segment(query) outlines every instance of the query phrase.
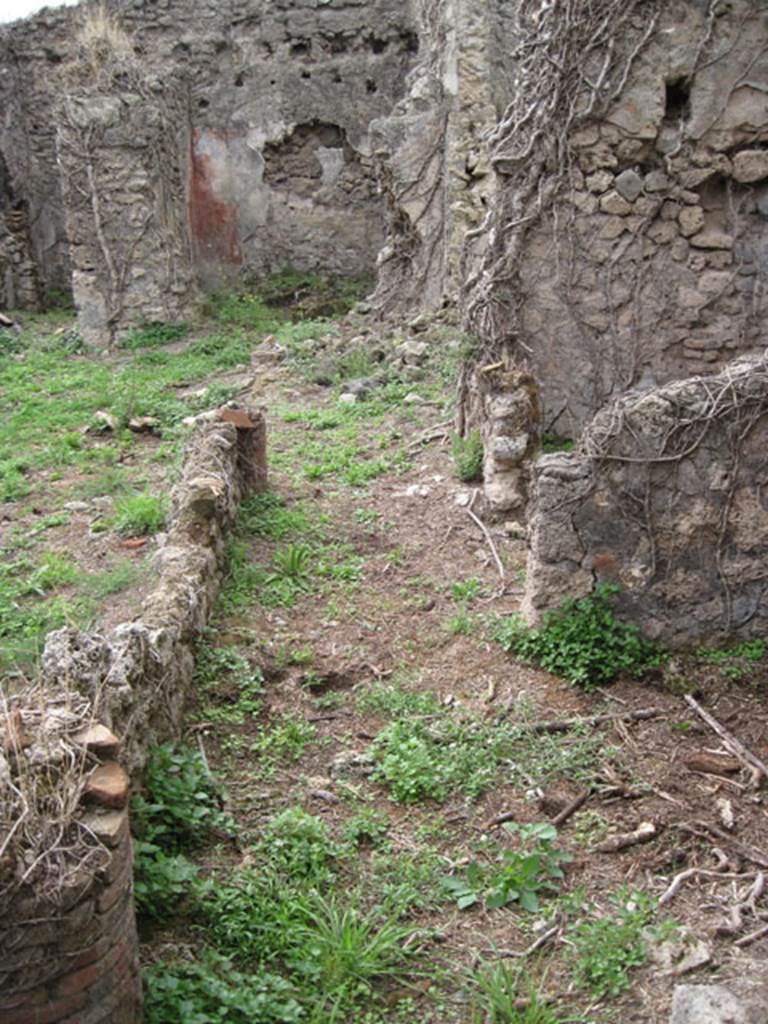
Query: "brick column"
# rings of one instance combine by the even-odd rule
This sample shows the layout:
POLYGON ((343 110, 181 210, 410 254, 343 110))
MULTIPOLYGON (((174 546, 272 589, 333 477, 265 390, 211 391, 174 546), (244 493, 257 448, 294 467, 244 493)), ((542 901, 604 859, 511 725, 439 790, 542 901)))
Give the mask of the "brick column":
MULTIPOLYGON (((141 988, 132 886, 132 851, 127 807, 128 777, 115 761, 105 761, 93 770, 86 781, 82 800, 88 804, 78 820, 93 836, 94 847, 101 853, 95 869, 86 865, 65 880, 52 897, 21 888, 11 903, 0 933, 0 1024, 138 1024, 141 1020, 141 988)), ((110 750, 109 732, 98 725, 82 733, 82 745, 98 756, 110 750)))

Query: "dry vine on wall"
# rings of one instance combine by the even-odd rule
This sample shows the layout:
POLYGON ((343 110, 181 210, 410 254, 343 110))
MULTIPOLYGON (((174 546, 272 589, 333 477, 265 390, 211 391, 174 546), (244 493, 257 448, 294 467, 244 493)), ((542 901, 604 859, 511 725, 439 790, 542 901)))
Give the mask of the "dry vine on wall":
POLYGON ((489 139, 497 186, 494 202, 483 224, 468 234, 464 253, 465 323, 478 341, 475 356, 462 377, 461 405, 470 402, 474 366, 503 360, 535 369, 543 390, 544 432, 550 432, 564 413, 565 435, 576 436, 596 410, 628 388, 705 372, 755 345, 765 314, 764 290, 749 276, 762 261, 761 220, 755 208, 755 179, 737 174, 735 160, 759 155, 739 151, 764 145, 766 133, 754 128, 764 107, 759 70, 768 49, 759 17, 749 3, 682 4, 676 12, 659 3, 573 2, 521 2, 516 8, 513 32, 519 42, 509 58, 518 75, 512 101, 489 139), (473 250, 484 237, 490 241, 480 257, 473 250), (744 100, 743 88, 757 98, 744 100), (667 42, 674 28, 675 48, 667 42))
MULTIPOLYGON (((479 341, 473 364, 495 361, 500 355, 524 364, 531 351, 524 338, 520 315, 525 297, 520 282, 520 265, 529 233, 539 225, 561 196, 572 188, 573 154, 569 138, 579 127, 599 118, 621 95, 634 65, 656 30, 660 8, 656 0, 565 0, 544 3, 540 0, 521 0, 513 32, 517 42, 508 59, 516 71, 512 99, 488 141, 497 184, 495 199, 483 223, 467 234, 464 273, 465 326, 479 341), (484 254, 474 267, 470 257, 474 240, 484 234, 490 239, 484 254)), ((463 374, 460 398, 465 400, 472 367, 463 374)))
MULTIPOLYGON (((593 487, 599 475, 609 479, 618 515, 645 535, 648 546, 648 583, 656 582, 668 567, 657 563, 666 558, 671 536, 669 516, 675 516, 675 496, 687 491, 681 472, 699 478, 716 510, 716 520, 710 525, 702 518, 694 541, 707 543, 714 553, 714 564, 722 600, 722 630, 726 636, 748 624, 755 614, 768 586, 761 571, 751 582, 754 593, 738 617, 734 605, 734 569, 728 564, 740 562, 733 532, 746 524, 735 522, 734 503, 740 490, 759 491, 768 481, 758 430, 768 424, 768 368, 764 360, 737 361, 717 376, 673 384, 648 398, 616 402, 597 416, 584 435, 580 449, 594 464, 593 487), (651 414, 645 406, 654 402, 651 414)), ((747 550, 751 550, 760 537, 760 525, 757 521, 747 550)), ((735 579, 743 588, 746 580, 735 579)))
POLYGON ((137 320, 172 319, 188 286, 189 245, 181 177, 178 125, 185 123, 182 93, 176 86, 146 76, 130 39, 113 17, 97 7, 86 11, 72 60, 63 69, 63 97, 60 107, 59 154, 75 278, 75 292, 78 299, 78 282, 82 283, 84 304, 102 305, 100 314, 109 347, 120 332, 137 320))

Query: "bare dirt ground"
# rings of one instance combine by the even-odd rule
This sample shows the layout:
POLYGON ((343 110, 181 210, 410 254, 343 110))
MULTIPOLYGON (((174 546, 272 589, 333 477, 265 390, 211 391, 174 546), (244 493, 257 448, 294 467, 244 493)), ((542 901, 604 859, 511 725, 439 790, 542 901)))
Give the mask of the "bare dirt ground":
MULTIPOLYGON (((768 759, 765 661, 749 665, 730 679, 720 666, 682 661, 640 680, 620 679, 601 691, 585 693, 546 673, 517 663, 493 639, 494 621, 517 610, 524 584, 526 544, 501 523, 488 524, 505 569, 501 579, 486 538, 466 509, 474 488, 455 479, 446 431, 421 444, 433 425, 447 419, 440 405, 400 405, 371 427, 360 420, 365 462, 395 450, 409 458, 360 487, 343 485, 332 475, 310 480, 301 470, 302 446, 309 437, 331 447, 339 441, 315 429, 305 413, 339 410, 338 391, 295 382, 287 368, 273 369, 256 397, 267 406, 273 490, 285 508, 306 508, 342 564, 354 558, 356 571, 317 581, 289 607, 265 607, 258 599, 222 615, 209 641, 214 647, 234 644, 267 678, 261 713, 238 724, 210 722, 205 695, 190 716, 190 738, 201 741, 213 769, 223 777, 241 838, 207 857, 207 870, 219 873, 242 863, 267 822, 286 807, 302 806, 340 838, 363 807, 381 827, 359 841, 358 855, 339 866, 348 886, 369 888, 371 902, 380 899, 396 875, 422 893, 410 912, 428 961, 449 972, 438 1005, 415 984, 414 1021, 469 1021, 465 973, 502 952, 508 963, 523 963, 562 1021, 581 1013, 589 1021, 666 1022, 675 983, 750 977, 768 950, 768 937, 749 939, 766 921, 761 872, 768 866, 766 786, 739 761, 700 772, 690 757, 725 752, 721 740, 684 700, 689 693, 760 758, 768 759), (491 785, 476 800, 451 791, 444 801, 399 802, 382 782, 371 778, 370 746, 397 713, 364 696, 388 690, 433 696, 441 713, 460 723, 517 724, 528 729, 527 740, 499 766, 491 785), (582 793, 586 801, 559 825, 555 846, 571 855, 562 883, 537 913, 510 907, 457 909, 441 888, 440 876, 461 876, 469 860, 492 861, 490 844, 515 845, 498 818, 520 823, 550 822, 582 793), (649 897, 652 922, 676 921, 671 962, 654 963, 652 956, 631 972, 626 992, 601 998, 573 982, 578 952, 573 923, 609 914, 638 891, 649 897), (312 727, 309 741, 268 755, 260 740, 287 717, 312 727), (600 845, 643 826, 647 839, 616 852, 600 852, 600 845), (561 732, 531 731, 532 723, 580 718, 585 724, 561 732), (656 904, 680 872, 689 872, 661 908, 656 904), (627 716, 594 726, 588 722, 595 715, 627 716), (697 947, 701 966, 679 965, 697 947), (560 898, 581 891, 577 909, 560 898), (632 719, 647 708, 651 717, 632 719)), ((250 537, 247 561, 268 567, 287 540, 250 537)), ((173 926, 152 933, 146 955, 172 947, 178 932, 173 926)), ((233 682, 222 675, 218 700, 237 700, 233 682)), ((413 716, 415 704, 404 703, 399 717, 413 716)))

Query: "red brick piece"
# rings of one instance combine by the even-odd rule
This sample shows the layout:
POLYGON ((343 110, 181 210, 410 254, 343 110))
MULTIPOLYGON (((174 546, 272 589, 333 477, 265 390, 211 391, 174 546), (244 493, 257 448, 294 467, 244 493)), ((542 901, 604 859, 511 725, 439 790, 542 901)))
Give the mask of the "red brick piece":
POLYGON ((120 741, 107 727, 100 723, 96 723, 91 726, 76 733, 72 738, 74 742, 83 747, 89 752, 94 754, 102 760, 114 759, 120 751, 120 741))
MULTIPOLYGON (((54 1024, 69 1015, 77 1014, 86 1004, 88 1000, 85 992, 79 992, 74 995, 50 1001, 47 1005, 21 1011, 15 1010, 5 1011, 0 1008, 0 1024, 54 1024)), ((83 1019, 77 1015, 75 1019, 83 1019)))
POLYGON ((249 416, 242 410, 225 407, 220 410, 220 416, 223 421, 233 423, 237 428, 251 430, 255 428, 255 425, 249 416))
POLYGON ((21 713, 17 708, 6 716, 4 727, 5 736, 4 741, 4 745, 6 753, 18 753, 31 745, 31 741, 24 731, 21 713))
POLYGON ((126 805, 130 786, 130 781, 124 769, 116 762, 109 760, 94 770, 87 780, 84 792, 84 799, 114 809, 121 809, 126 805))

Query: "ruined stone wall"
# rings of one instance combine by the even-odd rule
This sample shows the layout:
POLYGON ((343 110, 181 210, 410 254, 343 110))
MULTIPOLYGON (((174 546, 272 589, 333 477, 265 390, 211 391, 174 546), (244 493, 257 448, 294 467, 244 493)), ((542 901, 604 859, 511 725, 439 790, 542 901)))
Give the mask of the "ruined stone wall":
POLYGON ((768 479, 768 357, 736 360, 719 374, 691 378, 622 397, 602 410, 588 425, 576 453, 543 455, 535 465, 525 609, 530 621, 535 621, 543 609, 556 606, 564 596, 583 597, 601 579, 619 584, 618 611, 641 626, 648 635, 673 648, 768 633, 768 504, 764 492, 768 479))
POLYGON ((130 91, 95 90, 67 92, 59 109, 58 151, 72 274, 72 289, 78 311, 78 328, 86 344, 96 348, 110 348, 117 338, 142 322, 183 320, 189 312, 195 291, 185 212, 185 193, 180 155, 185 137, 186 96, 182 90, 142 76, 136 78, 130 91))
MULTIPOLYGON (((379 256, 375 304, 386 313, 434 309, 444 302, 457 300, 464 272, 464 252, 471 234, 483 223, 495 186, 490 167, 487 138, 506 100, 510 79, 501 56, 504 49, 503 4, 498 0, 415 0, 420 44, 418 62, 406 79, 407 93, 388 115, 371 124, 371 132, 387 204, 387 241, 379 256)), ((483 235, 478 231, 468 248, 482 251, 483 235)))
MULTIPOLYGON (((107 5, 128 32, 145 73, 167 84, 179 78, 191 84, 190 105, 174 127, 187 141, 180 156, 185 167, 188 215, 198 272, 205 284, 249 274, 261 275, 290 265, 344 275, 372 272, 384 237, 384 202, 378 190, 368 131, 369 122, 389 111, 398 98, 419 45, 409 4, 393 0, 336 0, 295 2, 262 0, 193 3, 189 0, 112 0, 107 5)), ((55 152, 56 114, 62 71, 71 57, 83 10, 66 7, 0 29, 0 152, 6 156, 14 185, 30 200, 34 250, 45 285, 66 286, 69 274, 64 212, 55 152)))
POLYGON ((32 22, 0 27, 0 156, 7 167, 8 179, 3 192, 7 197, 8 189, 27 204, 31 248, 40 279, 46 288, 69 289, 70 272, 56 155, 56 120, 53 110, 56 94, 57 72, 70 46, 72 13, 71 7, 41 12, 32 22))
POLYGON ((4 205, 0 203, 2 218, 0 225, 0 301, 6 308, 38 311, 43 308, 43 293, 37 264, 33 255, 29 226, 28 212, 25 207, 9 202, 4 205))
POLYGON ((403 79, 419 45, 408 4, 393 0, 312 2, 260 2, 202 5, 192 15, 189 3, 177 1, 151 7, 156 22, 147 25, 150 7, 139 2, 121 4, 121 16, 141 37, 143 47, 152 60, 173 61, 189 70, 192 83, 192 142, 189 160, 190 215, 198 260, 206 279, 245 269, 261 275, 291 265, 306 269, 351 275, 374 271, 376 255, 384 240, 384 201, 379 197, 368 129, 371 121, 389 111, 403 89, 403 79))
POLYGON ((613 6, 614 36, 590 54, 577 26, 554 25, 559 67, 542 77, 550 31, 519 4, 519 29, 535 58, 517 83, 518 95, 491 141, 498 200, 489 221, 487 258, 468 271, 470 320, 480 337, 485 359, 503 352, 513 363, 526 365, 540 383, 544 432, 574 437, 604 403, 639 383, 650 385, 693 374, 714 372, 735 355, 760 352, 765 343, 766 282, 768 241, 768 16, 751 2, 707 3, 682 0, 675 4, 641 3, 613 6), (548 120, 537 121, 537 104, 546 106, 548 92, 554 98, 548 120))

